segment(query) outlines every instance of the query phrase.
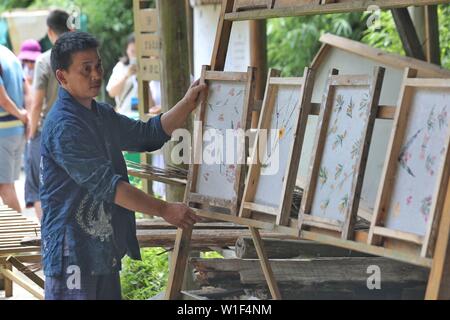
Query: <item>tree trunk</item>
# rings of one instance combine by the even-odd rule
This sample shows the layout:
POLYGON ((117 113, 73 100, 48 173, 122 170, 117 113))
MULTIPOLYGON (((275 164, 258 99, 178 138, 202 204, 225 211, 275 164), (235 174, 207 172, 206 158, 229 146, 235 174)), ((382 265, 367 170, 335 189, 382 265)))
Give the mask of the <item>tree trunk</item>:
MULTIPOLYGON (((185 0, 173 0, 169 1, 161 0, 158 3, 160 23, 160 29, 162 42, 161 55, 162 62, 161 85, 162 111, 166 112, 183 98, 190 85, 190 63, 188 39, 188 28, 186 6, 185 0)), ((183 201, 184 195, 184 187, 166 185, 166 197, 168 201, 175 202, 179 202, 183 201)), ((172 162, 171 153, 174 143, 170 141, 164 148, 164 156, 166 165, 176 165, 172 162)), ((192 118, 186 122, 185 128, 192 132, 192 118)), ((185 164, 180 167, 187 168, 185 164)))

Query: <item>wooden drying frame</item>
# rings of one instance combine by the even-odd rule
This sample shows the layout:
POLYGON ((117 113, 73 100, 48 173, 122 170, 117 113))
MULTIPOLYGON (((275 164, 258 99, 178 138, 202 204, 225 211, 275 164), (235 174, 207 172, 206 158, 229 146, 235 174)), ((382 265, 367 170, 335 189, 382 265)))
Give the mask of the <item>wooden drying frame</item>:
POLYGON ((300 109, 294 132, 294 138, 289 148, 289 153, 287 156, 287 165, 281 195, 279 207, 266 206, 254 203, 254 200, 261 172, 261 164, 258 158, 259 148, 266 148, 260 144, 258 133, 255 138, 251 164, 249 166, 242 203, 240 208, 239 217, 248 218, 252 217, 252 211, 273 215, 276 217, 276 224, 281 225, 288 225, 292 200, 293 192, 295 185, 308 117, 311 111, 311 100, 314 77, 312 69, 305 67, 303 77, 293 78, 280 78, 281 71, 273 69, 269 69, 268 79, 266 85, 265 95, 259 120, 258 131, 270 129, 271 121, 274 111, 274 107, 279 86, 298 86, 299 90, 298 94, 299 100, 297 107, 301 108, 300 109))
POLYGON ((434 187, 433 198, 430 213, 430 219, 425 236, 420 236, 416 234, 407 232, 394 230, 383 226, 383 222, 389 213, 386 211, 391 199, 393 182, 398 165, 397 159, 403 144, 405 133, 407 127, 412 96, 410 92, 416 88, 441 88, 450 89, 450 79, 431 79, 415 78, 417 74, 417 70, 408 68, 405 72, 399 99, 399 105, 396 111, 391 137, 389 142, 388 151, 377 196, 374 212, 368 239, 368 244, 380 245, 383 238, 388 238, 400 240, 421 246, 420 255, 424 257, 432 256, 434 243, 439 225, 440 216, 443 209, 446 193, 446 188, 449 180, 450 142, 450 129, 446 139, 447 150, 444 156, 443 166, 440 166, 436 185, 434 187))
MULTIPOLYGON (((211 197, 202 195, 196 192, 196 185, 197 187, 199 165, 196 159, 199 159, 197 154, 199 150, 197 146, 201 146, 203 142, 203 137, 202 133, 205 126, 204 122, 207 110, 207 98, 205 98, 196 114, 196 121, 200 121, 201 125, 195 129, 194 136, 195 141, 192 150, 192 162, 189 167, 189 171, 185 196, 185 203, 189 205, 193 203, 202 205, 202 208, 209 208, 214 211, 214 208, 221 208, 228 209, 232 215, 237 215, 244 188, 244 183, 245 175, 244 164, 237 164, 236 177, 234 187, 237 197, 234 201, 211 197)), ((209 81, 224 81, 237 82, 245 85, 245 92, 241 123, 245 125, 244 130, 250 129, 251 113, 254 100, 254 90, 255 68, 249 67, 247 72, 230 72, 210 71, 210 66, 203 66, 201 78, 201 83, 206 83, 209 81)), ((244 159, 246 159, 248 154, 248 143, 246 140, 245 144, 244 159)))
MULTIPOLYGON (((426 294, 426 299, 440 299, 450 297, 450 277, 447 271, 450 265, 450 257, 447 253, 450 247, 450 185, 449 183, 438 234, 433 258, 425 258, 409 252, 399 251, 396 247, 387 248, 367 244, 367 233, 363 231, 355 231, 354 241, 341 239, 325 234, 303 230, 299 231, 296 219, 291 219, 289 226, 276 225, 273 221, 261 221, 195 209, 196 214, 204 218, 231 222, 247 226, 254 229, 252 235, 258 234, 258 229, 264 229, 287 234, 291 234, 293 238, 309 240, 357 251, 385 257, 431 269, 426 294)), ((211 62, 211 69, 219 71, 224 68, 233 21, 274 18, 286 16, 295 16, 358 11, 365 11, 367 7, 367 0, 356 0, 351 2, 330 4, 304 6, 297 8, 285 9, 266 9, 233 13, 234 0, 222 0, 221 9, 211 62)), ((177 235, 165 298, 169 299, 184 298, 181 289, 187 263, 192 229, 183 230, 178 228, 177 235)), ((441 3, 449 3, 450 1, 416 0, 383 0, 379 1, 373 1, 375 5, 379 5, 381 9, 388 9, 413 5, 429 5, 441 3)), ((267 257, 263 254, 259 256, 269 289, 274 299, 282 299, 267 257)), ((395 107, 391 106, 379 106, 377 117, 381 119, 393 119, 395 107)), ((258 237, 253 236, 254 244, 260 246, 260 251, 264 252, 263 244, 258 237)), ((318 114, 319 106, 313 105, 312 114, 318 114)))
POLYGON ((306 226, 338 232, 340 237, 344 239, 351 239, 353 236, 353 229, 357 215, 367 159, 374 126, 385 69, 381 67, 375 67, 372 75, 338 75, 338 70, 334 69, 330 72, 323 97, 322 106, 318 121, 318 127, 313 148, 314 152, 311 159, 308 176, 308 183, 304 191, 299 214, 299 228, 302 229, 306 226), (312 215, 311 212, 317 183, 319 176, 319 171, 329 128, 329 121, 333 112, 335 91, 337 86, 369 87, 368 119, 364 130, 364 134, 361 148, 358 155, 357 170, 352 185, 352 189, 350 194, 349 205, 345 214, 344 223, 325 218, 319 218, 312 215))

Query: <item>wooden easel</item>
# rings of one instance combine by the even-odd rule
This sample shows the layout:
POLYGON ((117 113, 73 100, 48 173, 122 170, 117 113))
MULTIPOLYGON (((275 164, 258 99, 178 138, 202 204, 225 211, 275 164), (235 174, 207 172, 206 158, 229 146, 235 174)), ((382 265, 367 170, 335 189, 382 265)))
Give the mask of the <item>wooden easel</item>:
MULTIPOLYGON (((281 295, 264 249, 258 229, 265 229, 290 235, 294 238, 300 238, 389 258, 420 266, 431 268, 426 295, 426 299, 450 299, 450 255, 450 183, 447 187, 446 197, 433 258, 420 257, 411 253, 399 251, 394 248, 381 247, 367 244, 367 232, 355 231, 353 241, 338 238, 311 230, 305 231, 298 231, 296 219, 289 219, 287 226, 281 226, 270 220, 264 221, 199 210, 195 210, 198 215, 202 217, 241 224, 249 227, 256 247, 263 271, 271 293, 274 299, 281 299, 281 295)), ((234 12, 234 0, 222 0, 222 6, 211 63, 211 71, 223 71, 230 37, 231 29, 233 21, 273 18, 280 17, 358 11, 366 11, 367 1, 357 1, 337 3, 322 0, 322 4, 311 3, 313 4, 294 5, 284 8, 272 8, 234 12)), ((183 279, 188 260, 190 241, 193 229, 186 230, 178 229, 173 258, 165 299, 178 299, 183 297, 181 289, 183 279)), ((372 2, 382 9, 405 7, 412 5, 431 5, 441 3, 449 3, 450 1, 414 0, 381 0, 372 2)), ((377 118, 386 118, 393 119, 395 107, 383 107, 378 110, 377 118)), ((311 114, 318 114, 314 107, 311 114)))

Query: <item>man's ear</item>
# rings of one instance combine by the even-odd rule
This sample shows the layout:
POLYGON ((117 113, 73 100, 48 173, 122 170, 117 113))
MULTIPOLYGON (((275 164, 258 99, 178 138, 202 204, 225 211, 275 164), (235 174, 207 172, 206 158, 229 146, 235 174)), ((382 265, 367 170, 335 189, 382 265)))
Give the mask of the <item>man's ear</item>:
POLYGON ((65 75, 63 70, 58 69, 56 72, 56 77, 59 82, 62 85, 66 85, 67 83, 67 79, 66 81, 65 75))

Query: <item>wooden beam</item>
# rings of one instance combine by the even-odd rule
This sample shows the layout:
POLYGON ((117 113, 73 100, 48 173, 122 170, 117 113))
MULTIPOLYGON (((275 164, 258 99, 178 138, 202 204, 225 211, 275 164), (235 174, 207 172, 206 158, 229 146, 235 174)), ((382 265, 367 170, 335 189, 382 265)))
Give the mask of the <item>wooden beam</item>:
POLYGON ((172 264, 171 263, 169 277, 167 287, 165 294, 165 300, 172 300, 180 298, 186 268, 190 250, 190 245, 192 233, 192 228, 187 229, 178 229, 174 248, 172 264))
POLYGON ((250 229, 254 243, 265 279, 268 285, 273 299, 276 300, 281 300, 281 294, 279 289, 272 269, 266 254, 263 242, 259 233, 258 229, 251 227, 248 229, 250 229))
MULTIPOLYGON (((334 257, 358 257, 369 256, 366 254, 346 249, 342 249, 337 247, 306 240, 275 239, 265 238, 263 242, 266 253, 269 259, 276 259, 307 258, 334 257)), ((236 257, 243 259, 257 259, 257 254, 256 249, 252 240, 250 237, 239 237, 235 245, 235 251, 236 257)))
POLYGON ((418 35, 408 10, 407 8, 399 8, 395 9, 392 9, 392 13, 396 26, 398 32, 404 48, 406 55, 420 60, 426 60, 418 35))
MULTIPOLYGON (((339 258, 298 259, 280 260, 270 260, 275 275, 279 283, 316 284, 322 284, 334 282, 358 282, 365 287, 369 275, 367 271, 369 266, 377 265, 381 270, 382 285, 386 285, 389 283, 396 283, 419 282, 426 283, 429 271, 428 269, 399 262, 390 259, 378 257, 354 257, 344 258, 339 258)), ((194 258, 189 261, 200 274, 204 274, 206 279, 208 273, 217 274, 223 271, 225 274, 238 273, 241 283, 246 284, 260 284, 264 282, 265 278, 259 267, 259 260, 229 259, 198 259, 194 258)))
MULTIPOLYGON (((256 68, 255 98, 257 100, 263 100, 264 96, 267 77, 268 68, 267 53, 267 37, 266 20, 252 20, 250 23, 250 65, 256 68)), ((256 128, 258 124, 259 116, 259 112, 252 112, 252 123, 251 127, 256 128)))
POLYGON ((284 8, 264 9, 227 13, 225 16, 225 20, 230 21, 236 21, 277 18, 282 17, 301 16, 323 14, 354 12, 363 12, 367 10, 370 5, 377 5, 382 9, 403 8, 401 7, 432 5, 436 4, 449 3, 449 0, 381 0, 377 1, 365 0, 357 0, 353 1, 349 1, 326 4, 306 4, 284 8))
POLYGON ((426 60, 431 63, 439 65, 441 64, 441 55, 439 33, 439 24, 438 9, 437 5, 430 5, 425 7, 425 50, 426 60))
MULTIPOLYGON (((159 0, 158 5, 161 37, 163 40, 161 54, 162 60, 161 85, 162 111, 166 112, 178 103, 184 96, 190 86, 190 71, 189 48, 186 5, 185 0, 173 0, 169 1, 159 0)), ((179 202, 183 201, 184 195, 184 188, 174 185, 168 185, 166 189, 166 200, 174 202, 179 202)), ((186 165, 173 163, 171 154, 174 144, 171 144, 164 149, 164 159, 166 164, 187 169, 186 165)), ((185 128, 191 132, 193 128, 193 122, 191 117, 188 117, 185 128)))
POLYGON ((5 278, 5 280, 8 279, 13 282, 14 282, 23 288, 30 293, 35 297, 40 300, 44 300, 44 294, 40 292, 35 289, 31 286, 15 275, 12 271, 5 269, 0 268, 0 273, 2 273, 5 278))
POLYGON ((448 183, 446 198, 440 224, 439 231, 436 242, 432 265, 426 293, 426 299, 429 300, 445 299, 446 300, 450 299, 450 183, 448 183))
POLYGON ((224 19, 224 16, 228 13, 233 12, 234 0, 222 0, 222 4, 215 41, 213 49, 212 57, 210 67, 211 65, 211 70, 218 71, 223 71, 224 69, 225 63, 230 37, 232 25, 232 22, 224 19))
POLYGON ((22 273, 28 278, 36 284, 43 289, 44 289, 44 280, 38 276, 33 272, 26 266, 15 257, 13 256, 9 256, 6 261, 12 264, 18 271, 22 273))

